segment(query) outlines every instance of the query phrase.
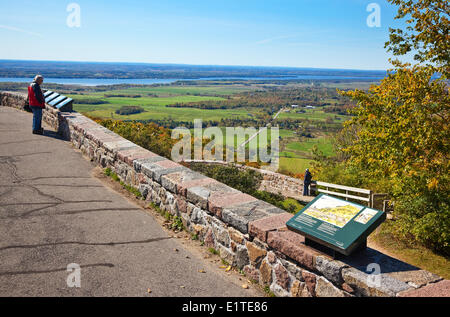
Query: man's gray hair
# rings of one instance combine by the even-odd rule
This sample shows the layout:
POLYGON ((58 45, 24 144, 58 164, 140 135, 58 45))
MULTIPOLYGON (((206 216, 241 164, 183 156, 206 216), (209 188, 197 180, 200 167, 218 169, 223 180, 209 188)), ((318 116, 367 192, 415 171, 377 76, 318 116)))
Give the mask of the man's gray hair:
POLYGON ((34 81, 38 81, 39 79, 43 79, 45 78, 41 75, 36 75, 34 79, 34 81))

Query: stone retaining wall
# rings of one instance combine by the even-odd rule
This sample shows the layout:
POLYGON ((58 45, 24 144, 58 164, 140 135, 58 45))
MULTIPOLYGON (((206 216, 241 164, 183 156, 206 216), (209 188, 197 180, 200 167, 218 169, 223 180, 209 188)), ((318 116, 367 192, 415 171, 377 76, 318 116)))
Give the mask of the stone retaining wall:
MULTIPOLYGON (((249 279, 269 288, 277 296, 307 297, 312 296, 407 296, 419 291, 423 293, 429 287, 436 287, 442 283, 448 286, 448 282, 433 274, 392 258, 370 248, 363 252, 343 260, 335 260, 326 255, 304 245, 304 238, 300 235, 287 230, 284 223, 293 216, 280 209, 234 189, 151 152, 127 140, 103 127, 86 117, 76 112, 64 113, 47 106, 43 115, 44 120, 68 140, 88 158, 104 168, 109 167, 116 172, 123 181, 138 188, 146 201, 156 204, 163 210, 181 218, 187 230, 198 235, 207 247, 215 248, 220 253, 220 257, 232 265, 244 271, 249 279), (380 264, 381 273, 375 277, 366 273, 370 263, 380 264)), ((22 109, 26 104, 26 96, 19 93, 1 92, 0 97, 1 105, 22 109)))
MULTIPOLYGON (((244 170, 254 170, 262 175, 262 180, 258 190, 264 191, 280 195, 286 197, 298 198, 303 195, 303 180, 282 174, 267 170, 259 169, 252 167, 239 164, 234 164, 234 166, 244 170)), ((207 161, 189 160, 188 163, 201 163, 210 164, 229 165, 229 162, 219 161, 207 161)))
POLYGON ((260 171, 263 176, 263 180, 261 184, 260 190, 266 191, 284 196, 285 197, 298 197, 303 195, 303 180, 285 175, 269 171, 260 171))

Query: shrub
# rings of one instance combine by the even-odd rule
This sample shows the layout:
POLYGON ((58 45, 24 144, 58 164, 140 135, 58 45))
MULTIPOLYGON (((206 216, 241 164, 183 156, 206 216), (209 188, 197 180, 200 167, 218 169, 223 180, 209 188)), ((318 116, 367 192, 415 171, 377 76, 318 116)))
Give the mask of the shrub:
POLYGON ((159 126, 154 123, 148 123, 146 124, 138 122, 127 122, 118 120, 104 119, 98 119, 94 118, 95 121, 103 126, 125 138, 136 144, 157 154, 170 159, 172 146, 178 141, 171 138, 171 130, 159 126))
POLYGON ((126 115, 137 114, 145 111, 142 107, 138 106, 124 106, 114 112, 119 115, 126 115))

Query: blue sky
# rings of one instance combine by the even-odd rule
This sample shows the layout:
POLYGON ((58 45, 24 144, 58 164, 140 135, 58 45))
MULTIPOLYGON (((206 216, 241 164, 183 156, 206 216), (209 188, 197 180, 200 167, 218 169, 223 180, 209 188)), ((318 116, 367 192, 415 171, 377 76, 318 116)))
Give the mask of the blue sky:
POLYGON ((214 0, 104 1, 64 1, 28 0, 0 1, 0 34, 1 42, 0 59, 17 59, 81 61, 131 62, 224 65, 277 66, 382 70, 389 68, 388 56, 383 43, 388 39, 389 27, 405 26, 394 18, 397 9, 384 0, 258 0, 214 0), (76 2, 81 7, 81 28, 69 28, 66 23, 69 13, 65 10, 71 2, 76 2), (367 5, 374 2, 381 6, 381 27, 368 28, 366 21, 369 14, 366 10, 367 5))

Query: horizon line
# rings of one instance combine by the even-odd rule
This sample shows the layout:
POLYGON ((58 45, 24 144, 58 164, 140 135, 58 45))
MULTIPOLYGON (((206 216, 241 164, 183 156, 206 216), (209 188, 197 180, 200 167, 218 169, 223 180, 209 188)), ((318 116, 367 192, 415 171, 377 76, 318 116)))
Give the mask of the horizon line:
POLYGON ((331 68, 309 67, 289 66, 285 66, 251 65, 231 65, 209 64, 198 64, 176 63, 166 63, 144 62, 123 62, 100 61, 96 61, 56 60, 44 60, 22 59, 4 59, 0 58, 0 61, 32 62, 54 62, 73 63, 112 64, 131 64, 154 65, 181 66, 189 66, 222 67, 232 67, 255 68, 279 68, 283 69, 316 70, 330 70, 335 71, 339 70, 346 71, 356 71, 379 72, 387 72, 389 69, 363 69, 341 68, 331 68))

